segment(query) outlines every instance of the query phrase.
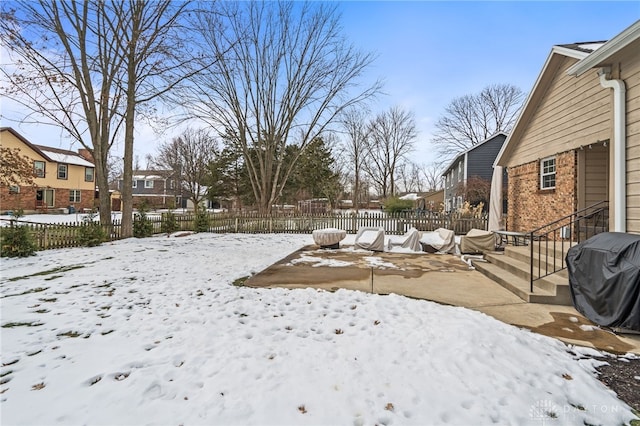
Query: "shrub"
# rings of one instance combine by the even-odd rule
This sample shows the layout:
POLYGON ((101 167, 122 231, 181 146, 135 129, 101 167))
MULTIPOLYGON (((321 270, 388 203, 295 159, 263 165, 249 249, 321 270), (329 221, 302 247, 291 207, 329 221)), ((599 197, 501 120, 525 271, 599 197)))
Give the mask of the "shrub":
POLYGON ((174 232, 178 229, 178 226, 175 214, 171 212, 169 212, 162 215, 161 232, 165 233, 170 234, 174 232))
POLYGON ((392 197, 385 200, 384 205, 384 210, 389 213, 396 213, 408 210, 412 210, 413 206, 413 200, 403 200, 397 197, 392 197))
POLYGON ((104 241, 106 236, 100 223, 94 221, 97 213, 93 211, 83 219, 83 222, 78 232, 78 239, 82 246, 91 247, 98 246, 104 241))
POLYGON ((147 216, 145 207, 141 206, 138 212, 134 215, 133 229, 133 233, 134 237, 139 238, 149 237, 153 235, 153 225, 147 216))
MULTIPOLYGON (((0 257, 26 257, 35 255, 37 248, 29 227, 17 225, 15 220, 10 220, 10 227, 0 228, 0 257)), ((22 210, 18 210, 14 215, 16 219, 22 216, 23 214, 22 210)))
POLYGON ((194 224, 195 232, 206 232, 209 230, 210 222, 208 212, 205 210, 199 210, 196 214, 195 220, 194 224))

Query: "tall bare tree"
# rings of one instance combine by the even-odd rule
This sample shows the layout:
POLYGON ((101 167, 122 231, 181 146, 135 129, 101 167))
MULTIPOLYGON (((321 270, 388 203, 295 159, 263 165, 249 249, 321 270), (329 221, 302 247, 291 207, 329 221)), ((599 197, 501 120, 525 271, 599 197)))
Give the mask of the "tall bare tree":
MULTIPOLYGON (((155 0, 151 1, 131 0, 118 0, 113 2, 113 13, 122 27, 122 33, 118 39, 118 46, 125 59, 126 73, 121 83, 121 89, 126 96, 125 109, 124 141, 123 208, 122 232, 124 236, 132 236, 132 172, 135 125, 140 116, 153 110, 154 102, 163 97, 193 76, 209 67, 212 63, 205 60, 194 61, 203 57, 193 46, 198 46, 190 35, 191 31, 186 19, 191 10, 189 1, 155 0)), ((220 58, 214 58, 210 61, 215 61, 220 58)))
POLYGON ((213 58, 224 57, 224 61, 217 61, 208 73, 200 74, 190 92, 181 93, 181 98, 189 100, 189 111, 210 124, 224 137, 229 137, 242 153, 259 211, 268 213, 277 200, 299 156, 310 142, 327 128, 343 110, 376 94, 380 88, 379 82, 361 89, 355 84, 375 58, 370 54, 360 52, 347 43, 343 37, 336 12, 336 6, 327 3, 270 1, 216 3, 220 15, 225 16, 223 26, 210 15, 199 16, 202 35, 213 58), (285 146, 295 143, 300 149, 294 160, 285 162, 285 146))
POLYGON ((384 198, 395 195, 396 189, 396 175, 397 169, 414 147, 417 132, 413 113, 405 111, 398 107, 393 107, 388 110, 379 114, 371 121, 367 141, 368 156, 365 165, 365 171, 371 180, 377 186, 380 196, 384 198))
POLYGON ((124 133, 123 198, 122 236, 132 236, 132 184, 133 146, 137 114, 145 106, 151 112, 154 107, 150 103, 174 88, 186 79, 206 67, 192 60, 193 56, 200 56, 189 47, 196 45, 188 39, 189 26, 182 24, 187 15, 190 2, 134 0, 87 0, 83 2, 38 0, 17 2, 18 11, 3 6, 0 30, 13 54, 13 62, 20 64, 15 73, 3 72, 9 83, 7 92, 37 115, 43 115, 59 126, 91 152, 96 162, 96 179, 100 192, 100 218, 103 223, 110 223, 110 198, 108 190, 108 157, 115 140, 124 133))
POLYGON ((113 16, 106 13, 102 1, 68 2, 58 2, 45 0, 30 0, 1 3, 0 38, 10 53, 10 63, 0 68, 5 83, 0 92, 32 112, 22 122, 37 123, 44 117, 54 125, 60 127, 72 138, 90 151, 95 161, 97 185, 99 189, 101 222, 107 224, 111 221, 108 181, 108 156, 122 122, 121 110, 123 93, 117 83, 122 78, 123 58, 119 52, 116 41, 122 28, 112 20, 113 16))
POLYGON ((367 153, 367 140, 369 133, 369 125, 366 111, 360 108, 350 108, 344 112, 340 120, 344 133, 345 138, 342 153, 348 161, 346 163, 350 172, 353 176, 352 197, 353 206, 356 213, 359 209, 361 192, 361 178, 363 171, 363 166, 367 153))
POLYGON ((210 165, 217 159, 219 152, 219 146, 216 140, 205 130, 195 130, 187 129, 180 136, 160 145, 154 164, 164 169, 172 170, 178 181, 181 188, 185 190, 189 198, 193 202, 196 213, 202 200, 206 199, 207 193, 206 183, 210 180, 210 165))
POLYGON ((425 182, 425 186, 427 191, 435 191, 442 188, 442 176, 443 162, 433 162, 426 165, 422 165, 420 169, 421 173, 421 179, 425 182))
POLYGON ((421 169, 419 165, 410 161, 402 161, 397 168, 397 177, 396 181, 400 183, 397 185, 398 189, 404 192, 423 192, 425 187, 423 182, 421 169))
POLYGON ((466 95, 453 99, 445 109, 445 113, 435 123, 436 131, 431 143, 436 145, 438 152, 446 158, 451 158, 456 154, 465 150, 499 132, 509 132, 515 123, 518 114, 524 100, 524 93, 515 86, 507 84, 496 84, 485 87, 479 94, 466 95))

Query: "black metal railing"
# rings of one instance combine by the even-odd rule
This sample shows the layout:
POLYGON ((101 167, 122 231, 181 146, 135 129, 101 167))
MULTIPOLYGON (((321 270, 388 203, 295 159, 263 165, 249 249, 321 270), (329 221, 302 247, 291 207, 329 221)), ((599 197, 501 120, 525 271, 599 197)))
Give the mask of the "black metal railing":
POLYGON ((608 201, 601 201, 592 205, 533 230, 528 233, 528 240, 530 247, 530 291, 533 292, 534 282, 542 278, 566 269, 566 263, 564 257, 565 249, 569 248, 574 244, 579 243, 599 233, 608 231, 608 201), (537 263, 535 256, 537 246, 537 263), (560 252, 560 259, 557 258, 560 252))

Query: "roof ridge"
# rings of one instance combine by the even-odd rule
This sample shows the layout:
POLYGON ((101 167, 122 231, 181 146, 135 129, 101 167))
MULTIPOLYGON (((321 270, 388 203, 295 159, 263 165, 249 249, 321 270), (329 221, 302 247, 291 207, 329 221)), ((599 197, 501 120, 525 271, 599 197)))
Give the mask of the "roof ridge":
POLYGON ((36 146, 40 149, 43 150, 62 154, 71 155, 84 158, 77 152, 54 147, 46 146, 47 145, 33 144, 36 146))

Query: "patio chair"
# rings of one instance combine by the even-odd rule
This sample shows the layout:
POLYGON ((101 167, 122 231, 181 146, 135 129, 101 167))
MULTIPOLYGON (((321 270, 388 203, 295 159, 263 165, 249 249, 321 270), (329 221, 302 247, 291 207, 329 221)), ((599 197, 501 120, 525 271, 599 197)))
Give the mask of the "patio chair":
POLYGON ((460 252, 464 254, 482 254, 485 252, 496 251, 496 237, 494 232, 476 229, 471 229, 467 234, 461 237, 460 246, 460 252))
POLYGON ((455 254, 455 235, 454 231, 443 228, 439 228, 431 232, 424 232, 420 239, 420 243, 422 246, 423 251, 431 253, 451 253, 455 254))
POLYGON ((385 233, 383 228, 377 227, 360 227, 356 236, 354 246, 354 248, 381 252, 384 251, 384 245, 385 233))
POLYGON ((417 252, 423 251, 420 242, 420 234, 418 230, 414 228, 410 228, 404 235, 400 236, 390 236, 387 245, 389 252, 395 248, 399 248, 417 252))

